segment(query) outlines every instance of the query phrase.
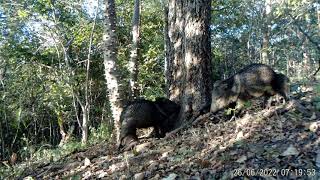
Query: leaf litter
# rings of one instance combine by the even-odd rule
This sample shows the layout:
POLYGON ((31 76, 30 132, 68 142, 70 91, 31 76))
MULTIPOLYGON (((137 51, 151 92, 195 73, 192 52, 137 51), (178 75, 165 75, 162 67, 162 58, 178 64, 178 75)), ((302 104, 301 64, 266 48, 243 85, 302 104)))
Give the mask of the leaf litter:
POLYGON ((114 143, 102 142, 82 152, 78 152, 59 161, 36 167, 31 167, 24 172, 24 177, 33 177, 37 179, 67 178, 92 179, 98 178, 103 179, 168 179, 230 179, 234 178, 245 179, 320 179, 320 113, 317 104, 312 101, 320 95, 320 92, 309 91, 316 83, 304 88, 307 92, 295 93, 291 101, 283 105, 279 103, 268 109, 261 109, 262 99, 253 100, 252 106, 245 109, 245 113, 240 115, 232 120, 222 112, 214 115, 210 114, 203 115, 194 123, 190 127, 182 129, 169 135, 165 139, 143 138, 134 150, 122 153, 116 152, 114 143), (273 169, 280 170, 293 170, 284 176, 277 174, 252 175, 248 174, 235 174, 239 171, 244 172, 251 169, 255 171, 273 169), (293 171, 300 169, 305 170, 314 170, 315 174, 300 176, 293 171))

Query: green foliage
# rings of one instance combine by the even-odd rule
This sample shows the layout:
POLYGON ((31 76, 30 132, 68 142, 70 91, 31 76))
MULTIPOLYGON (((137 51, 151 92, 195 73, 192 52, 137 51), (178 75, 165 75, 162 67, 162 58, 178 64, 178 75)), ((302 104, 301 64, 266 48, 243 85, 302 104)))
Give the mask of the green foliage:
POLYGON ((319 101, 316 101, 315 104, 316 110, 320 111, 320 102, 320 98, 318 98, 319 101))
MULTIPOLYGON (((165 82, 164 77, 164 47, 163 20, 162 11, 160 2, 147 1, 142 3, 143 9, 141 12, 141 33, 140 31, 141 42, 139 50, 141 54, 138 61, 139 65, 138 83, 141 90, 140 95, 143 97, 152 99, 153 97, 164 96, 164 86, 165 82)), ((129 80, 128 63, 130 58, 131 38, 132 15, 133 9, 133 2, 130 3, 122 1, 118 1, 117 11, 118 19, 118 45, 118 58, 120 66, 120 71, 125 85, 129 80)))
MULTIPOLYGON (((261 62, 260 58, 261 54, 265 49, 262 49, 262 44, 263 30, 267 23, 264 14, 266 8, 265 1, 239 1, 231 0, 223 1, 219 0, 212 2, 212 45, 214 58, 213 65, 214 79, 223 79, 233 74, 246 64, 257 62, 261 62)), ((319 58, 319 51, 316 44, 311 42, 310 39, 317 42, 320 40, 317 34, 318 30, 317 25, 317 6, 314 0, 306 1, 272 2, 271 7, 270 18, 269 46, 267 50, 269 54, 270 63, 275 69, 287 73, 290 77, 299 76, 300 78, 309 76, 316 68, 316 64, 319 58), (306 66, 309 66, 312 71, 305 69, 306 66), (302 62, 306 61, 310 62, 306 65, 302 62), (293 67, 288 69, 288 64, 293 67), (307 55, 309 59, 303 59, 307 55), (309 39, 305 34, 311 38, 309 39)))
POLYGON ((98 128, 90 127, 90 133, 89 140, 89 144, 96 144, 102 141, 108 140, 109 139, 112 132, 112 130, 109 124, 103 123, 101 123, 98 128))
POLYGON ((315 103, 316 110, 320 111, 320 85, 318 84, 314 86, 315 90, 315 95, 316 95, 313 99, 314 105, 315 103))
POLYGON ((245 101, 244 103, 244 107, 247 108, 248 108, 252 106, 252 102, 250 101, 245 101))
MULTIPOLYGON (((5 69, 5 75, 0 84, 0 123, 1 159, 7 159, 15 151, 21 160, 36 161, 48 160, 55 161, 67 154, 84 147, 78 142, 81 134, 78 119, 81 123, 82 111, 79 102, 85 102, 86 61, 88 57, 90 37, 93 23, 92 8, 73 0, 67 1, 57 1, 45 0, 33 1, 27 0, 0 4, 0 70, 5 69), (58 148, 61 136, 59 127, 64 127, 66 132, 75 127, 71 141, 58 148)), ((279 1, 272 3, 272 15, 269 47, 262 50, 262 40, 265 21, 263 13, 265 9, 265 1, 212 0, 211 30, 212 34, 213 80, 223 79, 235 73, 243 65, 260 61, 261 51, 268 50, 271 60, 270 64, 279 71, 287 73, 291 79, 300 79, 315 69, 320 54, 316 47, 304 34, 308 35, 314 42, 319 42, 316 2, 311 0, 304 1, 292 0, 285 3, 279 1), (310 69, 303 69, 305 61, 310 69), (309 59, 304 59, 304 55, 308 55, 309 59)), ((164 58, 164 39, 163 4, 159 1, 142 1, 141 22, 141 39, 138 83, 141 90, 140 95, 148 99, 165 96, 164 58)), ((90 107, 90 128, 89 143, 93 144, 110 138, 111 133, 110 106, 107 98, 103 61, 103 9, 100 1, 96 25, 93 34, 89 78, 90 83, 88 100, 90 107)), ((119 71, 121 75, 121 84, 125 89, 129 79, 128 62, 130 58, 131 38, 131 21, 133 9, 133 1, 116 0, 118 47, 118 56, 119 71)), ((314 99, 315 106, 320 110, 320 85, 314 87, 317 95, 314 99)), ((20 170, 0 169, 0 173, 11 174, 20 170)), ((225 112, 230 115, 234 113, 234 109, 229 109, 225 112)), ((245 107, 251 106, 250 102, 246 102, 245 107)))
MULTIPOLYGON (((4 140, 5 150, 2 158, 7 157, 13 152, 18 152, 20 158, 27 159, 34 157, 45 157, 47 152, 37 154, 38 151, 42 151, 41 144, 51 144, 54 148, 60 141, 60 127, 64 127, 67 132, 72 126, 78 126, 77 119, 81 120, 82 112, 78 103, 85 100, 84 93, 84 85, 86 68, 85 64, 87 57, 89 42, 93 21, 88 8, 79 5, 79 1, 53 1, 43 0, 39 1, 24 1, 22 6, 18 6, 21 2, 17 0, 17 6, 11 6, 7 4, 0 5, 0 15, 5 15, 0 24, 4 36, 0 36, 1 58, 7 60, 0 63, 0 68, 6 67, 6 76, 4 80, 5 88, 0 90, 1 99, 0 116, 0 126, 5 127, 0 134, 4 140)), ((144 2, 142 14, 141 43, 140 50, 141 54, 139 62, 140 66, 139 82, 141 89, 141 96, 151 99, 160 96, 164 96, 164 84, 163 23, 161 4, 157 2, 144 2)), ((103 32, 103 10, 99 9, 95 29, 93 33, 90 76, 90 95, 89 99, 91 120, 90 137, 92 143, 109 138, 111 133, 111 127, 100 123, 104 117, 110 117, 109 105, 106 96, 106 87, 104 78, 102 49, 101 45, 103 32)), ((127 84, 129 77, 127 66, 129 58, 131 39, 131 23, 133 2, 118 0, 116 4, 118 18, 117 27, 119 51, 118 57, 123 84, 127 84)), ((74 141, 78 141, 80 132, 74 134, 74 141)))
POLYGON ((18 10, 18 12, 17 13, 19 18, 23 20, 23 19, 27 18, 28 14, 28 12, 24 10, 18 10))
POLYGON ((23 167, 15 166, 14 167, 0 166, 0 179, 16 179, 20 176, 19 175, 23 173, 24 169, 23 167))
POLYGON ((81 180, 81 175, 74 175, 68 178, 71 180, 81 180))
POLYGON ((24 160, 26 162, 12 166, 0 166, 0 179, 5 179, 9 177, 13 179, 18 177, 22 174, 25 169, 25 168, 29 168, 33 166, 36 166, 41 163, 43 164, 51 162, 55 162, 60 160, 64 157, 76 151, 82 150, 86 148, 86 146, 80 145, 82 144, 78 141, 72 140, 60 147, 55 148, 51 148, 51 145, 47 144, 39 145, 39 146, 35 152, 35 148, 36 149, 33 144, 29 147, 27 147, 23 148, 24 154, 25 153, 29 155, 29 157, 24 160))
POLYGON ((314 86, 316 94, 320 95, 320 84, 318 84, 314 86))
MULTIPOLYGON (((5 86, 0 89, 1 100, 0 115, 0 127, 5 127, 0 130, 0 141, 4 140, 4 150, 0 152, 3 159, 13 152, 18 152, 19 158, 24 159, 30 159, 41 148, 40 144, 50 144, 54 146, 60 143, 60 125, 68 131, 74 124, 78 127, 77 118, 81 118, 81 113, 75 94, 83 101, 83 84, 85 77, 85 70, 84 61, 87 57, 89 37, 92 26, 92 21, 78 5, 77 1, 63 1, 56 2, 43 0, 38 2, 28 1, 24 2, 24 6, 7 6, 8 4, 0 5, 0 15, 5 15, 0 24, 2 33, 8 35, 0 37, 0 57, 1 61, 0 68, 6 67, 6 77, 3 82, 5 86), (67 42, 71 42, 68 49, 64 49, 67 42)), ((103 64, 93 59, 91 71, 92 89, 91 94, 93 98, 91 102, 92 111, 91 113, 95 120, 93 124, 99 122, 105 114, 100 112, 106 112, 106 96, 104 91, 103 64)), ((102 58, 97 46, 100 41, 102 29, 102 23, 96 29, 93 39, 92 57, 98 60, 102 58)), ((79 132, 75 137, 75 142, 79 137, 79 132)))

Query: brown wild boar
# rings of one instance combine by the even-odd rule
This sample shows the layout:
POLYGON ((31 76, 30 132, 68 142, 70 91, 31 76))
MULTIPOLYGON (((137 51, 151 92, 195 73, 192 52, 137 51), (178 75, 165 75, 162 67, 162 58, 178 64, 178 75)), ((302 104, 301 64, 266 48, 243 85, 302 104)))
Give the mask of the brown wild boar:
POLYGON ((229 78, 220 82, 216 82, 214 85, 212 95, 212 101, 210 111, 214 113, 226 107, 232 103, 237 103, 236 109, 238 110, 242 108, 245 101, 256 97, 265 96, 265 106, 270 96, 277 94, 281 95, 288 102, 289 78, 284 75, 280 73, 275 73, 273 69, 270 66, 262 64, 252 64, 247 66, 229 78))

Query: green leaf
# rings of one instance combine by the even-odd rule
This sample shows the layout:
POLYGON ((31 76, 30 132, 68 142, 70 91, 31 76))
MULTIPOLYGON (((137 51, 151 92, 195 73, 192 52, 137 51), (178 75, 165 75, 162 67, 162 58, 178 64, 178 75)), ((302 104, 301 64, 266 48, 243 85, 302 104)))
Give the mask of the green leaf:
POLYGON ((25 10, 23 10, 19 9, 17 13, 19 18, 24 19, 27 17, 28 17, 28 12, 25 10))

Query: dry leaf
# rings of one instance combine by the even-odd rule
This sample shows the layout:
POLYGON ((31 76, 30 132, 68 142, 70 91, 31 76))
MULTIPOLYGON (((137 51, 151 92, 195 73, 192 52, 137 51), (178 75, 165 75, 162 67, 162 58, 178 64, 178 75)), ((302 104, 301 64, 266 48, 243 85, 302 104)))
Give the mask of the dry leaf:
POLYGON ((247 156, 243 155, 235 162, 241 163, 245 162, 247 160, 247 156))
POLYGON ((243 139, 244 135, 243 136, 243 131, 240 131, 237 135, 236 140, 239 140, 243 139))
POLYGON ((84 160, 84 166, 89 166, 91 163, 90 159, 88 159, 87 156, 84 160))
POLYGON ((134 175, 134 180, 143 180, 144 178, 144 173, 142 172, 143 173, 138 173, 134 175))
POLYGON ((299 153, 297 149, 292 145, 291 145, 280 155, 285 156, 296 155, 300 154, 299 153))
POLYGON ((316 161, 316 165, 319 169, 320 167, 320 151, 317 152, 316 161))
POLYGON ((136 145, 135 150, 138 152, 142 153, 146 151, 151 145, 151 142, 147 142, 145 143, 144 143, 136 145))
POLYGON ((312 117, 311 115, 310 120, 315 120, 317 117, 315 112, 313 112, 312 117))
POLYGON ((178 175, 174 173, 171 173, 168 177, 161 179, 164 180, 174 180, 178 175))

